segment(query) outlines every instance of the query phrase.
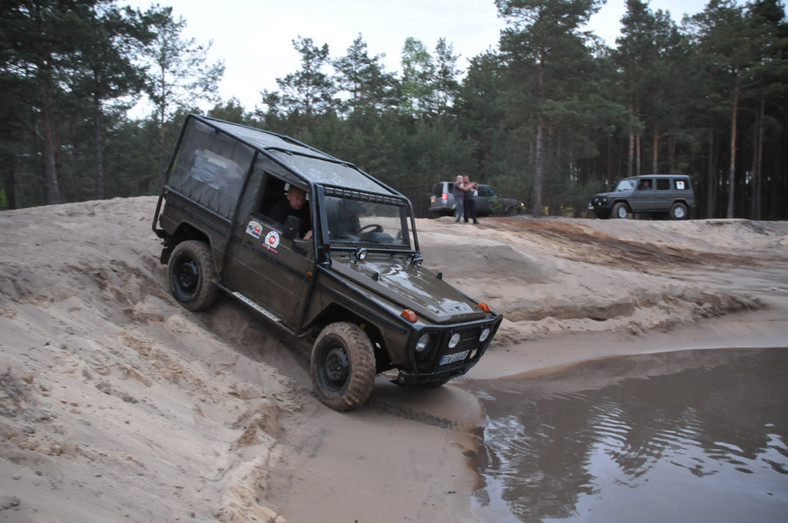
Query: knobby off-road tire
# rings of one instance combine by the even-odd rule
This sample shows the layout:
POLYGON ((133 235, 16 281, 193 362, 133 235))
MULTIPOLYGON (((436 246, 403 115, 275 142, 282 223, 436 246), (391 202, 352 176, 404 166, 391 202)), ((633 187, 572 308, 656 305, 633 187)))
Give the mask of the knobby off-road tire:
POLYGON ((188 310, 195 311, 203 310, 211 306, 215 301, 218 295, 218 277, 215 270, 209 246, 204 241, 188 240, 177 245, 171 255, 168 267, 168 275, 170 290, 175 299, 188 310))
POLYGON ((612 209, 611 216, 613 218, 620 219, 626 219, 629 211, 627 206, 625 203, 619 202, 614 205, 612 209))
POLYGON ((364 405, 370 397, 374 384, 376 369, 373 347, 367 334, 358 326, 352 323, 338 322, 329 325, 323 329, 314 344, 311 357, 310 372, 315 392, 320 401, 329 407, 340 412, 356 409, 364 405))
POLYGON ((688 209, 686 205, 680 202, 676 202, 671 206, 670 213, 670 218, 674 220, 682 220, 687 219, 688 215, 688 209))

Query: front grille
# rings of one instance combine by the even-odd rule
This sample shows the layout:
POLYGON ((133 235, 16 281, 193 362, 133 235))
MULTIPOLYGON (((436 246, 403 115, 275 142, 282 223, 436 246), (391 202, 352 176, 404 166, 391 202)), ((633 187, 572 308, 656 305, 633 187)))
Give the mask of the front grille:
POLYGON ((442 370, 461 365, 466 361, 468 357, 474 357, 479 346, 479 336, 481 332, 481 327, 477 326, 460 331, 460 342, 453 349, 449 349, 447 345, 452 335, 455 331, 448 331, 444 333, 440 342, 440 349, 434 354, 434 358, 429 361, 424 361, 419 367, 420 370, 425 371, 432 369, 436 370, 440 369, 442 370), (468 351, 467 356, 455 361, 441 365, 441 361, 444 357, 462 353, 468 351))
MULTIPOLYGON (((475 328, 469 329, 461 332, 461 337, 460 341, 454 349, 449 349, 448 347, 444 347, 443 355, 458 353, 468 350, 474 350, 477 346, 480 333, 480 327, 475 328)), ((448 336, 444 342, 447 343, 450 336, 448 336)))

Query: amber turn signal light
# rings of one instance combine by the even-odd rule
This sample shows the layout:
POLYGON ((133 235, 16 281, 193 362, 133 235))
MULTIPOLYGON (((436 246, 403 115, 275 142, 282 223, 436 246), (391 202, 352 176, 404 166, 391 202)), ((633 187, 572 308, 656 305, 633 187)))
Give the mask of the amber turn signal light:
POLYGON ((407 320, 413 323, 417 322, 417 316, 415 312, 410 309, 406 309, 401 312, 401 316, 407 320))
POLYGON ((482 310, 489 313, 490 312, 490 308, 489 305, 484 302, 480 302, 477 306, 482 310))

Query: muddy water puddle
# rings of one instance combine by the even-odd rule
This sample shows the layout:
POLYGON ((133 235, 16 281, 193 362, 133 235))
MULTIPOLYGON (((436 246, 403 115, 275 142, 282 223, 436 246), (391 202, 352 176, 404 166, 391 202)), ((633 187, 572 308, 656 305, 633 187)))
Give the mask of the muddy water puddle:
POLYGON ((474 499, 475 516, 482 521, 735 521, 788 522, 788 349, 692 351, 603 360, 580 365, 552 374, 473 383, 471 389, 483 403, 489 419, 477 465, 483 482, 474 499))

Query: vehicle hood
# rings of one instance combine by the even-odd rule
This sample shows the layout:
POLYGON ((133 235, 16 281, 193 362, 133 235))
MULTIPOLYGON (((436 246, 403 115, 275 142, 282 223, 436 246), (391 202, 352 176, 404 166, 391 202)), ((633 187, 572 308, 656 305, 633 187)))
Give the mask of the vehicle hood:
POLYGON ((371 254, 363 261, 355 261, 344 257, 332 260, 332 271, 399 305, 403 308, 412 309, 418 317, 437 324, 471 321, 485 318, 487 314, 477 307, 475 303, 455 288, 441 279, 418 263, 414 264, 406 257, 392 258, 388 256, 379 258, 371 254))
POLYGON ((606 198, 610 199, 623 196, 628 196, 632 194, 632 191, 615 191, 613 192, 605 192, 594 194, 591 199, 599 199, 606 198))

